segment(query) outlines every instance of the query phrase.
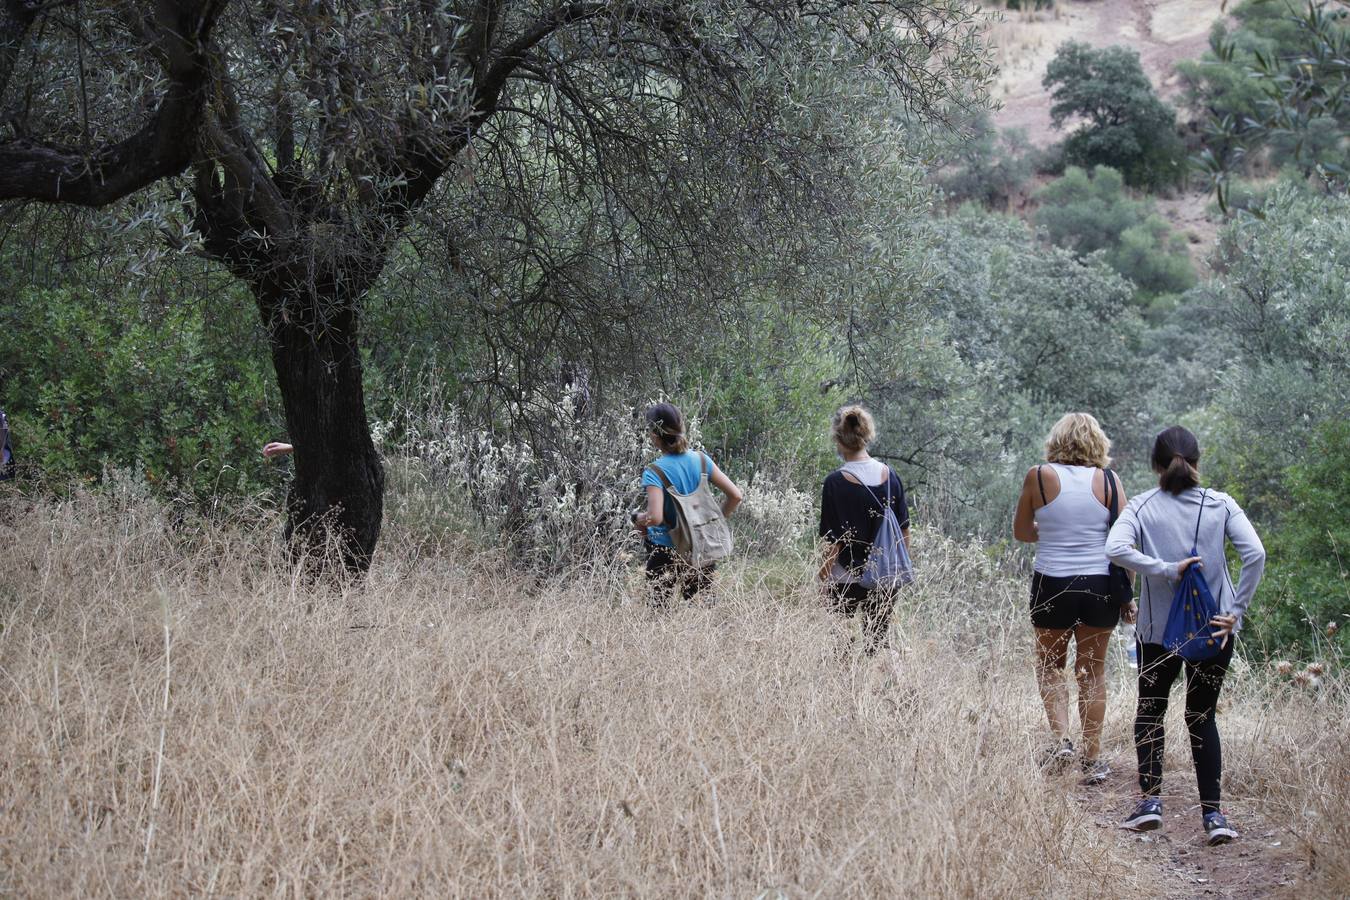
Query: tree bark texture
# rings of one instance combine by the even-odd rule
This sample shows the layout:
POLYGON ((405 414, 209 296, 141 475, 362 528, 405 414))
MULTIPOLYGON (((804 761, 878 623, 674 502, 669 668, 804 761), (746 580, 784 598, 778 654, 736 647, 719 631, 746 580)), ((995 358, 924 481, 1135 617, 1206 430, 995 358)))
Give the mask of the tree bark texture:
POLYGON ((287 537, 294 551, 316 553, 338 552, 345 567, 353 572, 368 569, 381 531, 384 472, 368 428, 358 342, 356 302, 319 298, 327 314, 321 327, 292 317, 287 311, 317 302, 311 294, 303 297, 265 296, 266 287, 261 287, 258 299, 269 329, 272 357, 284 405, 289 441, 295 445, 294 477, 287 499, 287 537))

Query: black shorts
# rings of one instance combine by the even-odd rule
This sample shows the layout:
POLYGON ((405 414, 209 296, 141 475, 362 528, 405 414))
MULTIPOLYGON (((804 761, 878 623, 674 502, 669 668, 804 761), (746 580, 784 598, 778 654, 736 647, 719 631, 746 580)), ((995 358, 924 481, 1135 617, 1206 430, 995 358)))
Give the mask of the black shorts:
POLYGON ((1047 576, 1038 572, 1033 574, 1030 596, 1030 610, 1033 627, 1052 629, 1071 629, 1079 625, 1097 628, 1115 628, 1120 617, 1120 606, 1110 597, 1110 581, 1108 575, 1081 575, 1066 577, 1047 576))

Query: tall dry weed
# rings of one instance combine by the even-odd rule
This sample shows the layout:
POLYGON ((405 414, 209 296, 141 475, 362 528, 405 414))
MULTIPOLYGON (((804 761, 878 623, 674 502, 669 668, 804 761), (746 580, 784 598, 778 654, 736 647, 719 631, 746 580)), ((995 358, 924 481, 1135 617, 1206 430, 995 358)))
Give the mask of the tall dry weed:
MULTIPOLYGON (((1157 890, 1154 873, 1128 865, 1115 835, 1091 822, 1071 781, 1044 778, 1030 765, 1044 726, 1028 662, 1022 586, 979 549, 915 532, 923 580, 904 596, 895 629, 898 671, 849 655, 849 630, 822 612, 803 576, 805 561, 737 561, 721 574, 715 602, 657 616, 646 609, 635 568, 579 565, 551 578, 513 574, 495 554, 448 542, 435 551, 394 527, 365 583, 312 585, 285 565, 276 521, 266 510, 241 510, 231 522, 179 522, 151 501, 80 497, 64 503, 7 498, 0 506, 0 673, 0 894, 26 896, 336 895, 535 896, 1108 896, 1157 890)), ((1346 745, 1344 692, 1297 695, 1246 673, 1224 712, 1234 790, 1264 797, 1301 817, 1328 878, 1344 872, 1345 796, 1346 745)), ((1128 745, 1126 702, 1114 702, 1107 741, 1122 753, 1128 745)))

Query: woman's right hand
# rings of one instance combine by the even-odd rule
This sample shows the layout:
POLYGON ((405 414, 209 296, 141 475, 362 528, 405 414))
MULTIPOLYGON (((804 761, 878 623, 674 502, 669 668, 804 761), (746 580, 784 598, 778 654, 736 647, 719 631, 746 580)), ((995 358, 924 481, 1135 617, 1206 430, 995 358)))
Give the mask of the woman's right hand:
POLYGON ((1193 565, 1203 568, 1203 563, 1200 557, 1190 557, 1177 563, 1175 573, 1175 578, 1179 580, 1190 566, 1193 565))
POLYGON ((293 452, 293 445, 282 442, 270 442, 262 448, 262 454, 266 459, 270 459, 293 452))
POLYGON ((1122 608, 1122 619, 1124 624, 1131 625, 1136 624, 1138 615, 1138 606, 1137 601, 1132 600, 1122 608))

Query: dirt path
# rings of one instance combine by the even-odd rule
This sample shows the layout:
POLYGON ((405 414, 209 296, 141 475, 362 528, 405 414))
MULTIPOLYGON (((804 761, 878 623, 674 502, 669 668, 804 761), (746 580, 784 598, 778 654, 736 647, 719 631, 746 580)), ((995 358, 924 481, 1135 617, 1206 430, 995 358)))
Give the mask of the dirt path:
POLYGON ((1237 801, 1225 802, 1225 812, 1241 836, 1237 841, 1211 849, 1204 842, 1192 771, 1188 767, 1166 774, 1164 781, 1165 820, 1161 830, 1140 834, 1120 829, 1118 823, 1132 808, 1138 797, 1133 760, 1121 757, 1111 761, 1114 771, 1107 783, 1095 788, 1077 787, 1073 796, 1085 807, 1096 824, 1115 833, 1124 852, 1136 859, 1139 866, 1155 870, 1169 898, 1263 898, 1300 896, 1297 885, 1309 872, 1296 850, 1294 835, 1265 818, 1253 804, 1237 801))

